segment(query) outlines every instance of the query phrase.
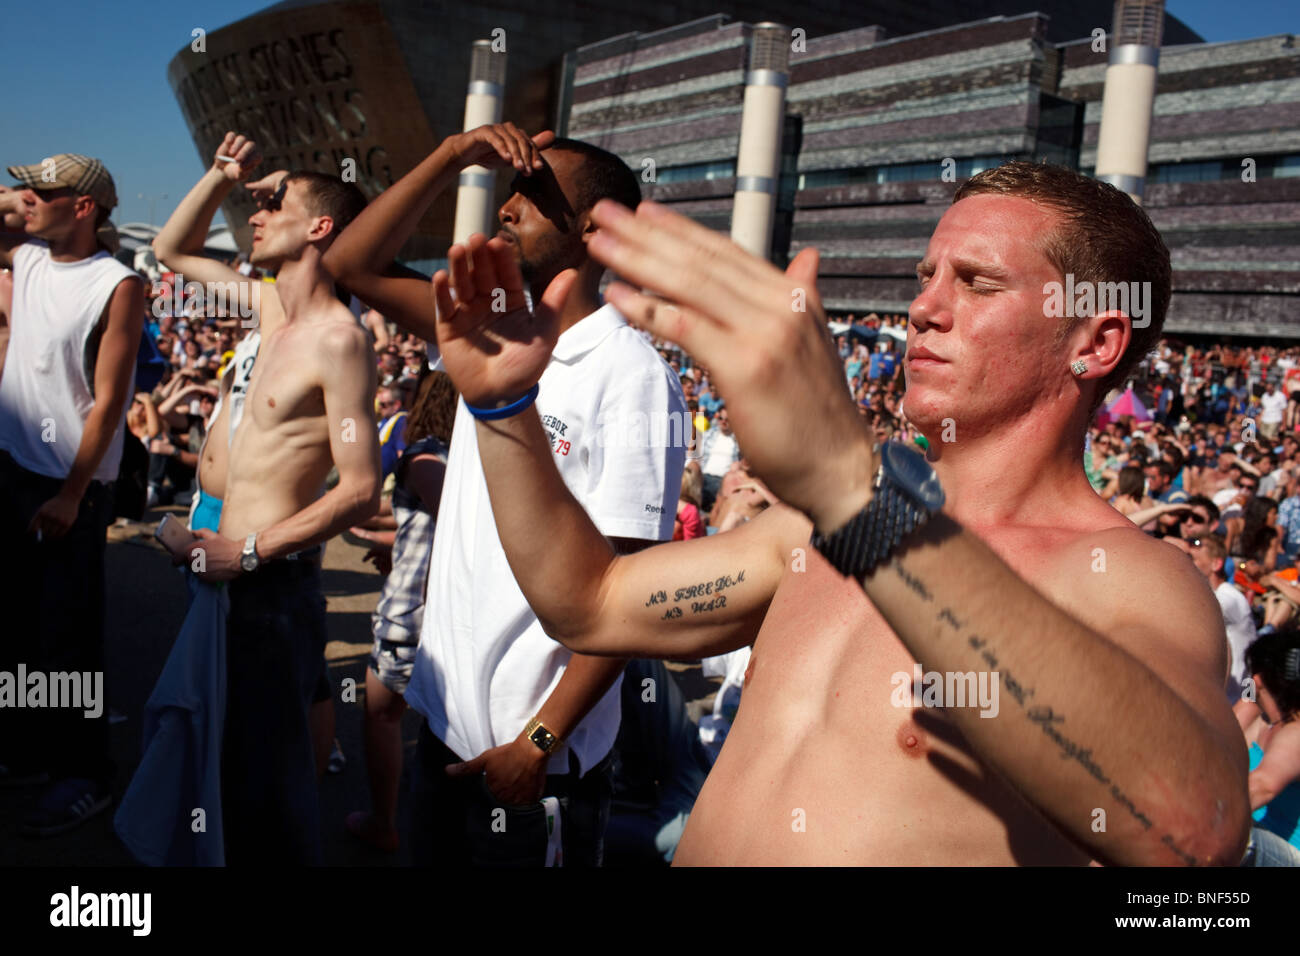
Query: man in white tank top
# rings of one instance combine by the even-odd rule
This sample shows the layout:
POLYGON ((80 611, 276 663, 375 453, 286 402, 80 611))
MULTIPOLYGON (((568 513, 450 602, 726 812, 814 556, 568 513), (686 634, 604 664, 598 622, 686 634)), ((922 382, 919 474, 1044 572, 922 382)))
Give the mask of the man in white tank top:
POLYGON ((111 257, 95 234, 117 202, 113 180, 100 160, 64 153, 32 165, 7 167, 23 187, 0 193, 0 214, 23 213, 24 233, 0 235, 0 266, 13 268, 11 332, 0 396, 0 579, 17 599, 6 604, 8 638, 0 644, 0 671, 28 675, 26 695, 43 680, 52 690, 58 681, 68 692, 33 709, 0 708, 0 775, 12 781, 49 775, 54 781, 22 825, 26 836, 50 836, 70 829, 109 806, 113 771, 103 690, 104 533, 111 516, 112 488, 120 464, 127 399, 131 392, 144 315, 143 286, 137 274, 111 257))

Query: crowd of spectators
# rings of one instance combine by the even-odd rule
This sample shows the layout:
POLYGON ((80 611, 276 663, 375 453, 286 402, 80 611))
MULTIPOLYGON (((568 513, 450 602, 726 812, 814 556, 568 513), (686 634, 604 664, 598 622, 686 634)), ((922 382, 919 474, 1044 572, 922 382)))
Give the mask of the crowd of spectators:
MULTIPOLYGON (((1113 415, 1108 409, 1122 393, 1109 394, 1088 430, 1083 455, 1084 472, 1097 493, 1146 532, 1187 552, 1214 592, 1224 615, 1231 660, 1224 691, 1234 703, 1251 748, 1253 770, 1260 766, 1270 724, 1256 696, 1260 682, 1287 683, 1296 661, 1268 657, 1278 639, 1284 652, 1297 643, 1300 609, 1300 346, 1192 345, 1165 338, 1142 363, 1130 384, 1135 400, 1113 415)), ((138 519, 147 505, 189 502, 205 430, 219 396, 219 383, 248 324, 236 317, 193 311, 172 315, 166 275, 148 291, 146 327, 160 373, 153 388, 137 392, 127 415, 128 437, 118 484, 117 514, 138 519)), ((728 530, 753 518, 777 500, 752 472, 730 426, 726 403, 703 366, 669 345, 659 352, 679 377, 693 425, 692 446, 682 484, 673 538, 687 539, 728 530)), ((927 444, 903 414, 905 315, 832 316, 829 333, 844 369, 845 386, 877 440, 927 444)), ((375 405, 385 477, 389 479, 405 448, 406 421, 428 363, 425 341, 358 307, 358 321, 371 331, 379 377, 375 405)), ((1278 797, 1252 781, 1252 803, 1265 826, 1265 797, 1278 797)), ((1274 694, 1268 699, 1290 713, 1295 703, 1274 694)))
MULTIPOLYGON (((692 362, 690 356, 670 346, 662 346, 661 355, 679 377, 695 429, 694 443, 685 471, 674 540, 688 539, 729 529, 753 518, 777 500, 751 471, 731 429, 725 401, 710 380, 708 370, 692 362)), ((835 346, 844 365, 846 383, 862 415, 881 442, 895 438, 914 441, 920 434, 906 422, 900 409, 904 385, 901 342, 906 338, 907 316, 870 314, 858 322, 853 314, 831 322, 831 329, 846 328, 834 336, 835 346)))
POLYGON ((1212 589, 1223 614, 1230 663, 1224 689, 1246 737, 1250 755, 1250 796, 1256 827, 1296 844, 1300 839, 1300 759, 1296 745, 1300 730, 1293 721, 1300 704, 1296 697, 1300 681, 1300 457, 1300 350, 1293 347, 1239 347, 1217 344, 1203 350, 1165 340, 1144 363, 1132 387, 1147 412, 1129 402, 1125 415, 1111 416, 1103 409, 1088 435, 1084 469, 1097 492, 1146 532, 1186 552, 1212 589))
MULTIPOLYGON (((145 508, 173 504, 188 505, 195 490, 194 478, 207 426, 220 395, 220 383, 241 339, 253 329, 251 321, 199 306, 174 312, 173 273, 163 273, 160 282, 146 282, 145 357, 152 345, 154 361, 141 367, 136 385, 150 384, 135 393, 127 414, 127 435, 136 441, 126 441, 118 484, 116 510, 119 519, 140 519, 145 508)), ((404 423, 427 360, 425 341, 398 329, 377 312, 353 303, 359 322, 370 331, 376 355, 379 386, 375 404, 383 440, 384 474, 388 477, 405 446, 404 423)))

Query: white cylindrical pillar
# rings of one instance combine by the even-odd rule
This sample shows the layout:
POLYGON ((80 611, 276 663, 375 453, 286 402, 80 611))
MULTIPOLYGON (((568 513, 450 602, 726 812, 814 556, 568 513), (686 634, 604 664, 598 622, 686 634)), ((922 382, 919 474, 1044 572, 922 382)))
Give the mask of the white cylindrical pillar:
POLYGON ((765 258, 769 253, 780 168, 780 151, 784 114, 785 91, 788 84, 789 31, 777 23, 762 23, 755 26, 752 35, 746 76, 731 233, 732 240, 753 254, 765 258))
MULTIPOLYGON (((493 52, 491 40, 477 40, 473 44, 469 85, 467 93, 463 127, 465 131, 501 121, 506 61, 506 52, 493 52)), ((459 179, 452 241, 460 244, 476 231, 488 235, 494 234, 494 173, 484 167, 475 165, 462 170, 459 179)))
POLYGON ((1128 194, 1140 205, 1144 192, 1153 104, 1156 92, 1159 52, 1163 26, 1164 0, 1118 0, 1114 9, 1114 22, 1108 66, 1106 71, 1095 173, 1097 179, 1110 183, 1128 194))

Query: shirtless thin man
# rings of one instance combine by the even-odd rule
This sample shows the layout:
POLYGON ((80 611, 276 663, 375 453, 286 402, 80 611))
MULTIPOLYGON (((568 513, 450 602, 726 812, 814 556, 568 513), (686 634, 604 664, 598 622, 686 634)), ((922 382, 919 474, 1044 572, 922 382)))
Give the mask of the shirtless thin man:
POLYGON ((270 861, 320 863, 319 817, 307 718, 326 637, 319 560, 321 543, 377 512, 380 490, 379 454, 373 412, 376 375, 368 336, 334 294, 333 279, 321 264, 324 249, 365 204, 356 188, 320 173, 290 173, 253 218, 252 264, 277 272, 276 292, 284 311, 284 324, 263 339, 242 422, 231 445, 220 533, 200 529, 185 550, 197 575, 207 581, 231 581, 228 624, 228 698, 223 749, 223 809, 228 864, 270 861), (322 495, 321 489, 332 464, 338 468, 339 484, 322 495))
MULTIPOLYGON (((244 183, 252 197, 261 204, 273 196, 288 171, 279 169, 253 181, 252 176, 262 159, 254 140, 231 130, 216 149, 212 165, 176 209, 152 244, 158 259, 187 284, 195 282, 224 293, 224 300, 239 307, 231 321, 240 332, 248 331, 235 347, 235 356, 219 381, 219 401, 198 454, 197 488, 190 514, 190 529, 218 530, 225 496, 229 452, 257 366, 256 361, 263 337, 269 338, 286 320, 275 284, 251 278, 224 263, 201 255, 212 220, 220 205, 238 183, 244 183)), ((324 659, 311 713, 317 773, 324 774, 334 740, 335 713, 324 659)))
MULTIPOLYGON (((816 288, 817 251, 804 249, 784 274, 708 230, 649 202, 632 215, 598 204, 592 255, 658 299, 614 283, 606 295, 632 322, 679 345, 712 370, 753 469, 783 502, 734 532, 615 557, 564 488, 533 410, 476 426, 495 517, 513 572, 549 634, 577 652, 669 658, 700 657, 755 643, 740 711, 681 838, 675 862, 702 864, 1237 864, 1249 832, 1245 750, 1222 693, 1225 635, 1215 599, 1187 557, 1145 536, 1094 494, 1081 467, 1085 428, 1097 401, 1158 336, 1169 289, 1168 253, 1144 214, 1118 191, 1064 170, 1013 163, 971 179, 939 223, 918 268, 921 290, 910 307, 905 414, 928 438, 947 503, 861 583, 839 575, 809 543, 810 533, 839 529, 870 501, 878 457, 845 391, 816 288), (1044 286, 1071 270, 1080 278, 1152 281, 1160 307, 1145 330, 1117 310, 1063 324, 1046 313, 1044 286), (928 672, 997 676, 1001 708, 914 706, 910 677, 917 662, 928 672), (957 440, 940 441, 949 422, 957 440)), ((441 355, 467 402, 492 407, 523 394, 545 364, 550 313, 495 315, 437 286, 441 355)), ((473 262, 511 284, 510 259, 493 241, 473 262)))
MULTIPOLYGON (((238 317, 252 327, 237 351, 257 353, 260 337, 270 337, 286 320, 275 285, 249 278, 223 262, 202 255, 202 247, 216 211, 238 183, 246 182, 262 158, 254 140, 229 131, 216 151, 212 165, 170 216, 152 244, 159 262, 178 275, 177 281, 201 283, 205 288, 224 287, 228 303, 247 303, 251 314, 238 317), (217 157, 229 157, 232 162, 217 157)), ((210 512, 217 521, 226 495, 227 472, 232 418, 239 423, 237 407, 245 397, 254 371, 249 356, 241 354, 220 379, 220 403, 199 452, 198 483, 201 495, 193 516, 196 527, 207 527, 204 518, 210 512)), ((269 198, 285 174, 281 171, 258 182, 248 182, 248 188, 257 199, 269 198)))

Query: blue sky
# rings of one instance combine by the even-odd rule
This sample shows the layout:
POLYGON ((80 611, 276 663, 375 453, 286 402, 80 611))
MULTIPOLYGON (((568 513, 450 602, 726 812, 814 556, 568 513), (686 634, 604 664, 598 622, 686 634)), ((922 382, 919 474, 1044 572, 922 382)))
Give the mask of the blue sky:
MULTIPOLYGON (((9 4, 3 15, 4 30, 0 38, 0 83, 7 94, 0 115, 0 165, 37 162, 57 152, 82 152, 103 159, 116 179, 120 204, 113 217, 115 222, 148 221, 152 202, 154 222, 161 222, 202 173, 205 163, 199 159, 166 78, 166 65, 179 49, 189 45, 194 27, 211 31, 270 6, 269 0, 196 0, 173 2, 158 0, 62 0, 52 12, 42 3, 9 4)), ((1293 0, 1214 0, 1173 0, 1167 7, 1210 41, 1236 40, 1279 33, 1300 32, 1300 6, 1293 0)))

